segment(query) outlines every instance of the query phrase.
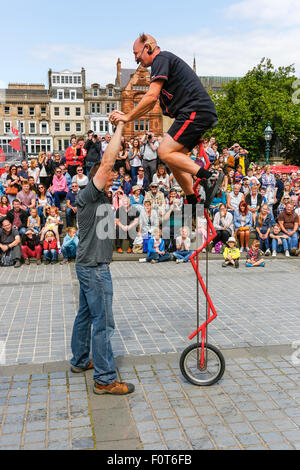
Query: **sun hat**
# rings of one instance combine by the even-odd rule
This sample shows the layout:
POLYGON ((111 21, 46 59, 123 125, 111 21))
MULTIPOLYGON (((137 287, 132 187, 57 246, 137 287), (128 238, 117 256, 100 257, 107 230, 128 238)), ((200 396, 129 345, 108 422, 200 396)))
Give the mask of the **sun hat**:
POLYGON ((237 243, 235 238, 234 237, 230 237, 227 241, 227 243, 230 243, 231 242, 236 244, 237 243))

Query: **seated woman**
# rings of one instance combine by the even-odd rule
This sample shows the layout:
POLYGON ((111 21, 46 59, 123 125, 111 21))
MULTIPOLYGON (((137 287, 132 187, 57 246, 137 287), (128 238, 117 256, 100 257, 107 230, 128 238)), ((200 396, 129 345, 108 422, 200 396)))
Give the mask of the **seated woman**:
POLYGON ((76 182, 79 188, 80 189, 84 189, 87 185, 89 181, 88 177, 84 174, 83 169, 83 167, 79 166, 76 169, 76 175, 74 175, 72 179, 72 183, 75 182, 76 182))
POLYGON ((227 201, 225 192, 222 190, 220 190, 212 201, 209 207, 209 210, 213 217, 216 213, 217 213, 221 204, 226 205, 227 201))
POLYGON ((159 228, 159 220, 158 216, 157 211, 152 209, 152 205, 151 201, 145 201, 139 217, 139 224, 141 227, 141 231, 143 239, 143 251, 145 254, 148 250, 148 243, 153 233, 154 229, 159 228))
POLYGON ((170 189, 170 182, 168 172, 167 174, 166 168, 163 164, 159 164, 158 167, 157 171, 153 176, 153 183, 157 183, 159 191, 163 192, 166 197, 170 189))
POLYGON ((0 219, 6 216, 8 211, 11 210, 11 206, 10 206, 8 198, 6 195, 2 195, 0 201, 0 219))
POLYGON ((38 235, 33 228, 29 227, 26 231, 22 237, 22 242, 21 249, 24 260, 26 265, 30 265, 30 258, 37 258, 37 264, 40 265, 41 263, 42 247, 40 243, 40 240, 38 235))
POLYGON ((262 197, 260 193, 258 191, 258 186, 254 183, 251 187, 250 192, 246 195, 245 200, 249 210, 252 214, 253 222, 254 227, 256 223, 256 218, 258 213, 260 210, 262 203, 262 197))
POLYGON ((268 204, 263 204, 259 215, 256 222, 256 227, 257 237, 260 243, 260 250, 262 251, 265 244, 265 255, 268 256, 271 254, 269 236, 271 229, 274 224, 274 220, 269 211, 268 204))
POLYGON ((282 233, 280 226, 276 223, 271 230, 270 235, 270 237, 272 245, 272 257, 276 257, 278 252, 284 252, 286 256, 289 256, 288 238, 289 238, 283 231, 282 233))
POLYGON ((77 231, 75 227, 68 227, 66 230, 66 235, 64 238, 62 247, 62 251, 63 259, 60 264, 65 265, 63 264, 67 264, 69 260, 77 258, 76 257, 77 248, 79 241, 79 239, 77 235, 77 231))
POLYGON ((281 200, 279 205, 277 209, 277 220, 279 216, 286 208, 286 205, 291 202, 291 197, 287 195, 284 195, 281 200))
POLYGON ((214 218, 213 224, 216 231, 217 235, 213 241, 212 253, 215 253, 215 247, 217 243, 221 242, 224 244, 226 244, 229 238, 233 236, 234 232, 233 215, 229 212, 228 212, 225 204, 221 204, 219 208, 219 212, 217 212, 214 218))
POLYGON ((41 220, 41 224, 44 225, 46 218, 45 220, 44 213, 44 209, 47 204, 51 206, 54 206, 54 200, 52 195, 47 189, 45 184, 41 183, 40 183, 37 188, 36 199, 36 204, 38 212, 38 214, 41 220))
POLYGON ((189 231, 188 227, 183 226, 185 227, 181 227, 180 231, 180 235, 176 239, 176 250, 173 254, 174 258, 176 259, 176 263, 186 263, 189 261, 190 257, 193 253, 190 249, 191 242, 189 236, 189 231))
POLYGON ((155 229, 153 233, 153 237, 150 238, 148 246, 147 258, 146 259, 147 262, 151 262, 152 264, 160 262, 162 262, 170 260, 170 254, 165 251, 165 245, 164 241, 161 237, 161 230, 159 229, 155 229))
POLYGON ((239 209, 235 211, 234 216, 234 222, 236 239, 240 238, 240 252, 244 252, 244 249, 249 250, 250 230, 253 222, 252 215, 248 208, 247 204, 245 200, 242 200, 239 205, 239 209))
POLYGON ((134 185, 132 189, 132 195, 129 196, 130 205, 132 206, 136 205, 141 206, 143 206, 144 197, 141 193, 141 187, 137 185, 134 185))

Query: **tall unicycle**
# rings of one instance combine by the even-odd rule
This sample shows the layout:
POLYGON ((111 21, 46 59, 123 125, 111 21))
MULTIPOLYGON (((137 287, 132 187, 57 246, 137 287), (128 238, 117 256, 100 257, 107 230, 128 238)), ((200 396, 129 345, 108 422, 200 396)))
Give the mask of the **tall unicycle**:
MULTIPOLYGON (((199 271, 199 255, 216 236, 216 232, 209 216, 208 211, 204 208, 204 216, 207 222, 207 238, 199 249, 194 252, 190 259, 196 275, 196 290, 197 306, 196 310, 197 316, 197 327, 195 332, 190 335, 189 339, 197 338, 197 342, 191 345, 184 350, 180 359, 180 367, 182 375, 191 383, 197 386, 210 386, 218 382, 222 377, 225 371, 225 360, 220 350, 216 347, 208 342, 208 326, 217 316, 216 310, 208 293, 208 251, 206 248, 206 285, 199 271), (199 286, 200 284, 206 299, 206 320, 200 327, 199 286)), ((201 142, 199 148, 199 155, 205 157, 208 168, 209 162, 201 142)), ((200 180, 195 183, 194 191, 198 197, 198 188, 200 180)))

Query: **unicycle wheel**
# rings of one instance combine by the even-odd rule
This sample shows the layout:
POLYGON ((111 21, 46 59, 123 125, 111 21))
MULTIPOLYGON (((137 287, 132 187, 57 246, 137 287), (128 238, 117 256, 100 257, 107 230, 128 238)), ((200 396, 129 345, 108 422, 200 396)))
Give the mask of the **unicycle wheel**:
POLYGON ((204 348, 208 350, 204 352, 205 356, 205 359, 203 368, 200 367, 201 349, 201 344, 193 344, 184 350, 180 359, 180 367, 182 375, 191 383, 197 386, 209 386, 219 381, 223 376, 225 369, 225 360, 218 348, 210 344, 205 345, 207 346, 204 348))

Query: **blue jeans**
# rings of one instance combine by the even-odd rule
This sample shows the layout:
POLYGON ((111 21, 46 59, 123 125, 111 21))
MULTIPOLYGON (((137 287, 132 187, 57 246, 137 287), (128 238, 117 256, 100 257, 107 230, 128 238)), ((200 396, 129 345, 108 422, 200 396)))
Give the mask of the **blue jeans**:
POLYGON ((71 344, 73 356, 70 362, 73 366, 84 369, 89 364, 90 356, 90 345, 92 341, 92 358, 94 366, 94 380, 101 385, 107 385, 117 380, 117 377, 111 343, 111 339, 115 328, 112 308, 113 292, 113 288, 112 281, 108 264, 102 264, 96 267, 80 266, 76 265, 76 271, 80 286, 79 301, 79 309, 74 323, 71 344))
POLYGON ((91 169, 94 165, 94 164, 98 162, 86 162, 86 176, 89 177, 89 174, 91 169))
POLYGON ((46 219, 44 215, 43 208, 41 205, 39 208, 38 206, 38 216, 40 217, 41 221, 41 225, 42 227, 45 223, 46 219))
POLYGON ((272 239, 272 251, 276 251, 278 253, 284 251, 284 252, 288 250, 288 241, 289 240, 281 238, 282 243, 280 246, 277 239, 272 239))
POLYGON ((61 200, 66 198, 67 193, 63 191, 57 191, 53 194, 55 206, 59 209, 60 209, 60 206, 61 200))
POLYGON ((57 261, 58 257, 58 255, 57 250, 53 249, 51 250, 44 250, 43 252, 44 256, 47 261, 57 261))
POLYGON ((76 218, 76 215, 72 209, 68 208, 66 208, 66 219, 67 227, 72 227, 73 225, 74 218, 76 218))
POLYGON ((71 245, 69 246, 65 246, 67 247, 62 246, 62 250, 63 258, 66 259, 72 259, 76 258, 76 250, 77 252, 75 245, 71 245))
MULTIPOLYGON (((290 250, 294 248, 298 248, 298 236, 297 232, 290 236, 289 237, 287 241, 288 241, 289 250, 290 250)), ((287 232, 291 232, 293 230, 287 230, 287 232)))
POLYGON ((190 257, 193 253, 193 251, 175 251, 173 254, 175 259, 183 259, 184 262, 188 262, 190 257))
POLYGON ((133 166, 131 166, 131 175, 132 181, 136 176, 137 178, 139 166, 135 167, 133 166))
POLYGON ((149 262, 151 262, 153 260, 158 260, 158 262, 162 262, 170 260, 170 254, 168 253, 163 254, 165 255, 160 255, 157 253, 150 253, 150 255, 145 259, 149 262))
MULTIPOLYGON (((259 234, 258 233, 257 231, 257 237, 260 242, 260 250, 263 250, 264 243, 265 245, 265 250, 271 249, 270 248, 270 244, 269 237, 264 240, 260 238, 259 234)), ((261 232, 264 235, 267 231, 268 230, 263 231, 262 229, 261 232)))

